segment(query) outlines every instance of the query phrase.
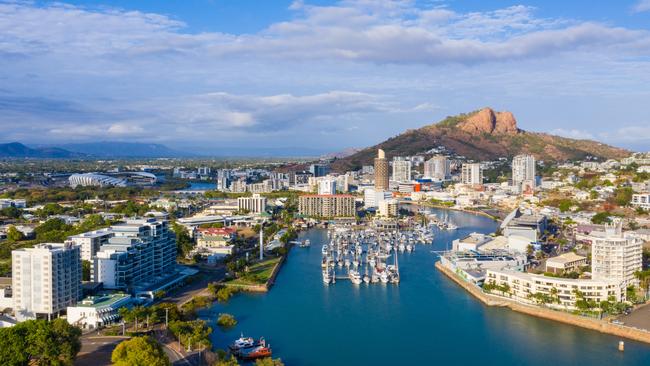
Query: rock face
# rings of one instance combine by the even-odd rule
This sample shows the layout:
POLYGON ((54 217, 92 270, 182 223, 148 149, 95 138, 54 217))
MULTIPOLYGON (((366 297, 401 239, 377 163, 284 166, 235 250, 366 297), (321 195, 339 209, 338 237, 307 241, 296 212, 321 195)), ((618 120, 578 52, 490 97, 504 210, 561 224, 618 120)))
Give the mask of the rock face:
POLYGON ((492 134, 508 134, 513 135, 519 132, 514 115, 510 112, 496 112, 490 108, 484 108, 470 116, 458 126, 462 130, 471 134, 479 134, 483 133, 492 134))

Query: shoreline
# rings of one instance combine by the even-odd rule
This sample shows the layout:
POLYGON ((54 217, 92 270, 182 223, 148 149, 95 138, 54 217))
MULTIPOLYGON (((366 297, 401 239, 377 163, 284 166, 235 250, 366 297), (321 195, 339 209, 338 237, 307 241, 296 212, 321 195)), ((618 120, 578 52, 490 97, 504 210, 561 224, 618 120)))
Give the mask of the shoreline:
POLYGON ((490 219, 496 222, 502 221, 499 218, 482 211, 468 210, 468 209, 452 207, 442 205, 438 205, 419 202, 414 202, 410 203, 415 206, 445 210, 449 210, 467 213, 485 217, 490 219))
POLYGON ((435 266, 438 270, 485 305, 493 307, 506 307, 513 311, 544 319, 550 320, 591 330, 640 342, 650 344, 650 332, 635 328, 626 327, 596 319, 582 317, 550 309, 526 305, 507 299, 483 293, 479 288, 463 280, 450 270, 442 265, 440 261, 436 261, 435 266))

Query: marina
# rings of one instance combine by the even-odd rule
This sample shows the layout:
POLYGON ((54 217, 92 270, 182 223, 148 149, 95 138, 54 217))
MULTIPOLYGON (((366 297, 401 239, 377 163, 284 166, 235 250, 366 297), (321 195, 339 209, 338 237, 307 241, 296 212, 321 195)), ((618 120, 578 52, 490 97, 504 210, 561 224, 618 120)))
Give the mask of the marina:
POLYGON ((382 231, 370 228, 362 229, 353 229, 346 227, 333 227, 326 232, 330 242, 322 246, 322 255, 321 266, 323 283, 329 285, 341 280, 348 280, 357 286, 363 283, 369 284, 386 283, 398 284, 400 280, 398 253, 412 253, 417 245, 431 244, 434 237, 431 227, 418 225, 405 231, 382 231))
MULTIPOLYGON (((646 344, 625 340, 625 352, 618 352, 618 337, 530 316, 498 307, 487 307, 433 267, 439 256, 433 252, 443 251, 456 239, 473 232, 492 233, 498 224, 487 218, 462 212, 449 212, 449 220, 459 226, 457 230, 432 229, 435 235, 432 245, 417 245, 412 253, 397 253, 401 281, 399 285, 357 285, 348 280, 338 281, 334 286, 322 284, 322 246, 331 242, 326 229, 314 229, 301 233, 298 240, 310 239, 311 246, 306 248, 293 247, 271 291, 265 294, 241 293, 226 303, 215 303, 212 308, 199 311, 199 316, 216 329, 214 314, 225 312, 235 315, 240 322, 230 330, 213 332, 211 338, 216 348, 225 348, 243 333, 247 336, 266 337, 273 346, 273 357, 282 359, 285 364, 322 366, 339 364, 408 365, 431 364, 474 364, 489 365, 522 364, 537 366, 552 364, 560 366, 577 364, 636 365, 650 364, 650 349, 646 344)), ((438 217, 444 217, 444 213, 437 211, 438 217)))

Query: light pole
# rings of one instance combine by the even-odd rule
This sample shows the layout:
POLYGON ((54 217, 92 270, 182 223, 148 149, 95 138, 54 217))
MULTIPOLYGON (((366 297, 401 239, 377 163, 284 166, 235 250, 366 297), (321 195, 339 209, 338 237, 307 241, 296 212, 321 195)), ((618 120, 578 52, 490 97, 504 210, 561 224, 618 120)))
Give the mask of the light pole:
POLYGON ((166 308, 165 311, 165 327, 167 330, 168 326, 168 310, 170 309, 166 308))

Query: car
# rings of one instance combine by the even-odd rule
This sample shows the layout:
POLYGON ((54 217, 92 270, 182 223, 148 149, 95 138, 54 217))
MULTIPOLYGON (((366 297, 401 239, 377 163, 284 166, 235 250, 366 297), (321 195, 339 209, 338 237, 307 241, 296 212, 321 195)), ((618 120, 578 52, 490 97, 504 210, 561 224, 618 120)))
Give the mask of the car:
POLYGON ((623 322, 619 320, 616 319, 611 321, 613 322, 611 323, 619 325, 624 325, 624 322, 623 322))

